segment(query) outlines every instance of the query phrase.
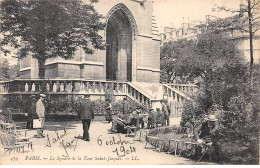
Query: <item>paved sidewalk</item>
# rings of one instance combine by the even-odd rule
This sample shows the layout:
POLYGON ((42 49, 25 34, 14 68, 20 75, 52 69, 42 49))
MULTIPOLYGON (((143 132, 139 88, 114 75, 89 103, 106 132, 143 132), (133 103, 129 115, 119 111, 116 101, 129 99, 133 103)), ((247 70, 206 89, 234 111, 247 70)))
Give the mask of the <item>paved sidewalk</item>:
MULTIPOLYGON (((82 137, 82 124, 78 121, 72 121, 70 122, 47 122, 44 129, 45 138, 31 138, 33 145, 33 151, 26 147, 25 148, 25 153, 15 153, 4 155, 3 150, 1 150, 1 164, 157 164, 198 164, 193 161, 182 157, 176 157, 173 155, 162 152, 155 151, 152 149, 144 149, 145 142, 134 141, 133 137, 127 137, 123 134, 111 134, 109 130, 111 128, 111 124, 99 121, 92 121, 90 129, 90 142, 84 141, 77 136, 82 137)), ((26 136, 32 137, 36 134, 36 130, 29 130, 26 136)))

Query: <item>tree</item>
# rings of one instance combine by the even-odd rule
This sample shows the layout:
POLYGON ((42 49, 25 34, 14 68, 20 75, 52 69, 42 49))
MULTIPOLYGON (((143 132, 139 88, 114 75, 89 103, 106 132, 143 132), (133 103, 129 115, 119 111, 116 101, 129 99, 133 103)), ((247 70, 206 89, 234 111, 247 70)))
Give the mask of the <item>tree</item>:
POLYGON ((1 59, 0 62, 0 73, 1 77, 0 78, 2 81, 10 79, 9 78, 9 64, 7 59, 1 59))
POLYGON ((195 79, 202 79, 202 81, 204 86, 209 85, 212 80, 214 73, 218 70, 229 64, 231 65, 235 65, 243 61, 242 55, 238 49, 235 42, 230 40, 221 33, 208 32, 198 35, 197 41, 191 40, 180 40, 178 41, 165 43, 161 49, 161 71, 167 74, 167 79, 165 79, 165 76, 161 76, 161 81, 165 81, 170 82, 169 78, 174 78, 178 77, 186 80, 183 82, 194 82, 195 79))
MULTIPOLYGON (((65 59, 69 59, 73 58, 75 52, 80 46, 87 54, 92 54, 94 49, 104 49, 102 37, 98 34, 99 30, 103 30, 106 25, 102 22, 103 16, 96 12, 92 3, 97 2, 96 0, 92 0, 90 4, 83 3, 81 0, 3 0, 1 3, 1 32, 3 36, 1 43, 3 45, 9 45, 18 50, 18 58, 21 59, 25 57, 30 53, 32 54, 33 58, 37 58, 39 65, 39 77, 44 79, 45 73, 45 63, 46 59, 54 57, 61 57, 65 59)), ((11 51, 1 48, 4 53, 7 54, 11 51)))
POLYGON ((0 60, 0 81, 6 81, 11 80, 18 76, 19 74, 18 75, 19 70, 19 66, 18 64, 16 65, 12 65, 11 67, 7 59, 5 58, 4 58, 0 60))
MULTIPOLYGON (((230 39, 222 33, 212 32, 206 32, 199 35, 198 36, 196 41, 192 40, 183 40, 165 43, 161 50, 161 59, 163 59, 162 64, 165 62, 168 63, 166 67, 162 66, 162 71, 175 71, 171 73, 175 75, 175 76, 187 80, 184 82, 197 82, 200 87, 202 94, 205 99, 200 98, 201 104, 205 103, 202 109, 202 104, 200 107, 204 114, 210 108, 213 102, 226 107, 229 99, 237 93, 243 91, 240 89, 246 87, 248 78, 246 78, 246 67, 244 63, 243 55, 238 48, 236 42, 230 39), (169 63, 174 58, 175 60, 173 65, 169 63)), ((168 78, 165 79, 163 75, 161 80, 168 80, 168 78)))
MULTIPOLYGON (((248 73, 248 68, 246 64, 244 64, 243 57, 236 45, 235 41, 231 40, 221 32, 213 32, 209 33, 204 33, 199 36, 194 49, 194 56, 185 55, 186 59, 182 58, 182 62, 177 65, 189 70, 188 76, 196 76, 201 78, 201 86, 196 95, 193 95, 192 100, 188 100, 184 103, 182 117, 181 125, 187 127, 194 129, 202 122, 205 115, 214 114, 218 117, 219 130, 220 134, 219 141, 224 143, 223 147, 225 148, 225 142, 229 142, 234 143, 234 148, 236 147, 235 143, 244 144, 246 143, 252 145, 253 150, 258 147, 249 141, 249 134, 258 137, 259 127, 259 88, 254 90, 250 89, 250 79, 248 73)), ((233 153, 234 156, 239 156, 242 151, 247 150, 248 155, 242 155, 248 160, 250 160, 251 154, 254 158, 259 159, 256 153, 251 151, 248 146, 239 145, 243 147, 236 152, 233 153)), ((259 73, 254 73, 254 82, 259 84, 259 73)), ((254 68, 259 68, 259 66, 255 66, 254 68)))
MULTIPOLYGON (((184 39, 182 40, 174 41, 170 41, 166 43, 163 44, 160 51, 161 77, 161 82, 170 83, 171 83, 179 77, 180 78, 184 76, 185 75, 181 75, 185 73, 189 70, 187 69, 180 69, 179 64, 182 60, 182 58, 186 55, 190 55, 188 56, 192 57, 192 49, 194 45, 195 47, 195 42, 191 40, 188 40, 184 39)), ((182 78, 182 82, 184 82, 183 80, 182 78)))
POLYGON ((217 10, 218 11, 224 11, 234 13, 238 13, 238 15, 236 15, 227 19, 218 19, 217 21, 209 22, 208 28, 216 30, 227 31, 227 30, 231 31, 235 30, 239 30, 242 32, 247 32, 249 36, 250 54, 250 84, 252 87, 253 83, 253 71, 254 61, 253 38, 256 32, 260 29, 259 4, 259 0, 245 0, 246 4, 241 4, 239 10, 233 9, 228 8, 224 6, 217 6, 217 7, 213 9, 213 11, 217 10))

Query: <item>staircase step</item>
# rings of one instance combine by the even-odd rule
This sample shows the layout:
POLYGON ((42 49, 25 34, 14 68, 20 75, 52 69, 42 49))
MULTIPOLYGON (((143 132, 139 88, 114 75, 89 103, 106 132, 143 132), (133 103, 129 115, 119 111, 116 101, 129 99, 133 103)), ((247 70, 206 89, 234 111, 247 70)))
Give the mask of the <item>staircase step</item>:
POLYGON ((162 84, 157 83, 153 83, 137 82, 131 82, 131 84, 139 89, 143 92, 151 96, 152 98, 157 99, 159 100, 163 98, 163 89, 161 85, 162 84))

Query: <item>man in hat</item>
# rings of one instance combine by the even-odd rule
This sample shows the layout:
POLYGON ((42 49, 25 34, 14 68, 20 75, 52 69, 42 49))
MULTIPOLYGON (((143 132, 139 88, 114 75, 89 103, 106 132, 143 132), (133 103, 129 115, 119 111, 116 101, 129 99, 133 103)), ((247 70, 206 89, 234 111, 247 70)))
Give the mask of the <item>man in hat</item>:
POLYGON ((79 115, 82 121, 83 127, 83 140, 88 141, 90 141, 89 133, 90 123, 91 125, 91 120, 94 119, 94 112, 92 103, 90 99, 90 95, 85 95, 83 100, 81 101, 80 106, 80 112, 79 110, 80 114, 79 115))
POLYGON ((195 130, 194 132, 195 136, 195 138, 199 146, 197 150, 196 149, 196 154, 200 155, 202 149, 200 148, 204 145, 213 146, 215 149, 216 158, 219 159, 220 144, 218 140, 218 129, 217 120, 215 116, 216 115, 208 115, 204 118, 204 122, 199 125, 195 130))
POLYGON ((41 124, 41 128, 37 130, 37 137, 40 138, 44 138, 43 133, 44 124, 45 118, 45 111, 44 98, 46 98, 46 95, 44 94, 40 94, 39 97, 39 99, 36 104, 36 111, 38 118, 39 120, 40 118, 41 124))
POLYGON ((33 119, 37 119, 38 117, 36 113, 36 97, 38 96, 34 95, 30 95, 26 103, 25 110, 26 113, 28 114, 27 119, 27 124, 26 128, 28 129, 32 129, 33 127, 33 119))
POLYGON ((148 128, 155 128, 157 126, 157 122, 158 114, 153 108, 150 108, 148 121, 149 125, 148 123, 148 128))
POLYGON ((162 107, 162 111, 164 115, 165 121, 167 126, 169 126, 169 113, 170 115, 168 108, 167 103, 166 105, 167 100, 161 100, 162 107))
POLYGON ((158 116, 157 119, 157 124, 156 124, 158 128, 159 123, 161 126, 165 126, 165 115, 161 109, 157 107, 156 110, 158 116))

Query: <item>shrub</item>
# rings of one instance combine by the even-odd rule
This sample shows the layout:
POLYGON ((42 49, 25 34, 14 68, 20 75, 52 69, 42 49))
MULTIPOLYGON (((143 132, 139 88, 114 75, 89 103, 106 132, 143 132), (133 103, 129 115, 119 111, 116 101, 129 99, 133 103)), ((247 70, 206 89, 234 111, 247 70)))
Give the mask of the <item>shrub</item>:
MULTIPOLYGON (((138 108, 142 110, 144 112, 148 112, 148 110, 146 106, 142 104, 138 103, 135 101, 129 99, 128 98, 127 103, 129 103, 130 107, 130 111, 133 111, 138 108)), ((119 100, 117 101, 113 103, 112 102, 112 106, 114 113, 118 113, 122 111, 123 105, 123 101, 121 100, 119 100)))
POLYGON ((197 127, 202 121, 205 115, 209 114, 209 110, 207 110, 211 107, 212 103, 211 97, 210 94, 203 89, 201 89, 196 93, 198 94, 193 97, 193 100, 189 100, 184 103, 182 116, 181 125, 181 126, 186 127, 192 128, 193 129, 197 127))
POLYGON ((206 110, 204 105, 210 101, 205 99, 206 97, 203 93, 199 93, 194 99, 194 101, 187 101, 184 105, 184 112, 183 110, 181 125, 192 129, 196 128, 206 114, 215 114, 218 119, 219 131, 220 135, 219 140, 221 143, 222 148, 221 155, 224 160, 222 161, 226 163, 239 164, 253 164, 257 163, 258 159, 258 155, 259 151, 253 149, 258 149, 257 145, 258 144, 254 142, 259 138, 258 134, 259 128, 259 104, 257 96, 257 92, 255 93, 251 92, 247 93, 245 92, 241 92, 231 97, 227 104, 225 108, 222 105, 214 103, 206 110))
POLYGON ((94 110, 94 114, 97 115, 104 115, 106 110, 106 102, 102 100, 94 100, 96 101, 92 101, 94 110))

